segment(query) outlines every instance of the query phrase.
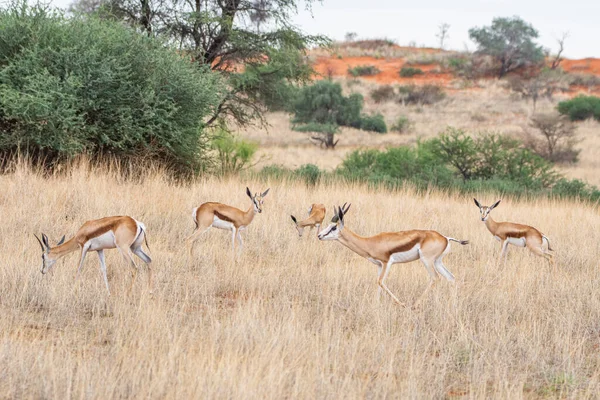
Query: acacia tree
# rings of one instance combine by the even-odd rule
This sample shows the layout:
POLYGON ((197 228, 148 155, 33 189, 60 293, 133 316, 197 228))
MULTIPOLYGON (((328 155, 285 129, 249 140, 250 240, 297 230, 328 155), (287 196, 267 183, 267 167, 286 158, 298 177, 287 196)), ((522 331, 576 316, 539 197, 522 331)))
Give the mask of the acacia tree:
POLYGON ((492 26, 471 28, 469 31, 470 38, 476 43, 478 48, 477 52, 481 54, 492 56, 500 65, 497 76, 502 77, 511 71, 526 66, 539 63, 544 60, 544 55, 542 47, 533 42, 538 36, 537 30, 531 25, 520 18, 516 16, 511 18, 495 18, 492 22, 492 26))
POLYGON ((560 38, 557 39, 558 47, 559 45, 558 50, 551 63, 551 69, 556 69, 561 65, 559 64, 563 61, 562 54, 564 50, 564 44, 569 35, 569 32, 563 32, 563 33, 560 38))
POLYGON ((441 23, 438 27, 438 31, 436 34, 437 39, 438 37, 439 44, 439 48, 443 50, 445 45, 446 40, 449 38, 449 34, 450 24, 446 23, 441 23))
MULTIPOLYGON (((97 10, 102 10, 103 15, 107 14, 151 35, 163 37, 169 43, 191 57, 198 67, 220 72, 227 79, 228 91, 212 116, 205 121, 209 125, 220 122, 234 122, 241 126, 253 123, 265 124, 264 113, 266 109, 264 104, 268 101, 272 102, 287 92, 282 89, 282 83, 302 83, 310 78, 313 70, 306 61, 305 52, 310 45, 327 43, 326 37, 305 35, 291 24, 291 17, 297 10, 297 0, 126 0, 106 0, 97 10), (268 29, 261 31, 252 28, 251 21, 269 21, 268 29)), ((307 0, 306 4, 310 6, 313 0, 307 0)), ((90 0, 75 0, 79 2, 90 0)))

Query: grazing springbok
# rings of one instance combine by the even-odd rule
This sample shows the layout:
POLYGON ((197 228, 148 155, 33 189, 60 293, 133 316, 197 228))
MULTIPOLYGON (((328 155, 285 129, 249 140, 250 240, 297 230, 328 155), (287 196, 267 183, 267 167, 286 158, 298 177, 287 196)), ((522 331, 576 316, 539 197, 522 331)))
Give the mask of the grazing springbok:
POLYGON ((361 237, 344 226, 344 217, 350 207, 345 205, 337 208, 329 226, 319 233, 319 240, 336 240, 356 253, 378 266, 378 281, 379 289, 377 293, 381 294, 381 289, 385 290, 397 304, 404 305, 385 285, 385 279, 392 265, 398 263, 404 263, 420 259, 429 273, 430 281, 428 286, 414 304, 415 307, 435 283, 438 277, 435 271, 452 283, 455 277, 443 264, 442 259, 450 250, 450 241, 454 241, 466 246, 468 242, 444 236, 435 231, 427 230, 415 230, 387 233, 382 233, 369 237, 361 237))
POLYGON ((297 230, 300 237, 302 237, 304 230, 304 228, 309 227, 312 231, 313 227, 316 228, 316 232, 318 236, 320 226, 325 218, 326 210, 325 205, 316 203, 311 205, 308 211, 308 218, 298 222, 295 216, 291 215, 291 218, 295 224, 297 230))
POLYGON ((548 251, 553 251, 550 245, 549 239, 537 229, 531 226, 507 222, 497 222, 492 219, 490 212, 500 204, 500 199, 490 207, 481 205, 476 198, 473 200, 480 211, 481 221, 483 221, 496 240, 502 242, 502 250, 500 256, 500 260, 503 256, 506 262, 509 243, 521 247, 526 247, 533 253, 538 256, 546 258, 550 263, 554 265, 554 260, 553 255, 548 251), (544 241, 547 246, 547 250, 543 247, 544 241))
POLYGON ((235 256, 235 241, 237 236, 241 250, 243 248, 243 244, 240 232, 246 228, 253 220, 256 213, 261 213, 264 200, 270 189, 268 189, 260 194, 252 195, 250 189, 246 187, 246 194, 251 199, 252 204, 249 209, 245 212, 237 208, 217 202, 207 202, 193 209, 192 216, 196 226, 192 234, 186 240, 188 244, 190 257, 193 257, 193 244, 200 236, 212 227, 225 230, 230 230, 232 233, 232 250, 235 256))
POLYGON ((42 274, 48 273, 60 258, 77 250, 81 251, 76 277, 78 278, 82 269, 87 251, 96 251, 100 261, 100 268, 109 296, 110 292, 105 261, 104 250, 117 248, 132 268, 132 280, 128 291, 130 291, 136 279, 138 268, 130 253, 136 254, 148 267, 148 285, 152 294, 152 279, 151 258, 141 248, 145 240, 147 248, 146 229, 144 224, 128 216, 113 216, 85 222, 72 238, 65 242, 65 236, 59 241, 55 247, 51 247, 47 236, 42 233, 42 241, 38 236, 34 235, 40 244, 42 251, 42 274))

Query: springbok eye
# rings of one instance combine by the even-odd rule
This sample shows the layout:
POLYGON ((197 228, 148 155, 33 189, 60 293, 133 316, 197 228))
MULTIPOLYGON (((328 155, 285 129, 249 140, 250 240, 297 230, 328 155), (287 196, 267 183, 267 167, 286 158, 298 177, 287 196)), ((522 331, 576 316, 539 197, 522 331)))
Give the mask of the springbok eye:
POLYGON ((337 228, 337 226, 334 226, 332 229, 332 231, 335 231, 337 228))

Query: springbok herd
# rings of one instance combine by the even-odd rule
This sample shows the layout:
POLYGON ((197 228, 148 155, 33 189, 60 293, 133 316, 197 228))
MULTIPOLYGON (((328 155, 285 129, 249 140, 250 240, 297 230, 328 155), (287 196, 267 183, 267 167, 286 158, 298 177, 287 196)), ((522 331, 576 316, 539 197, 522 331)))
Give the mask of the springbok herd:
MULTIPOLYGON (((437 280, 437 272, 449 281, 454 281, 454 277, 441 260, 450 250, 451 240, 465 246, 469 242, 445 236, 433 230, 414 230, 382 233, 369 237, 362 237, 345 227, 345 216, 350 208, 350 204, 334 208, 334 215, 329 225, 319 233, 320 227, 325 217, 326 211, 324 204, 312 204, 307 219, 299 221, 292 215, 292 219, 301 237, 305 228, 316 228, 319 240, 336 240, 356 253, 378 266, 378 282, 380 295, 383 288, 397 304, 403 305, 384 283, 392 264, 421 260, 429 274, 430 283, 413 305, 417 305, 437 280)), ((131 267, 133 276, 129 289, 134 285, 138 268, 131 253, 139 257, 146 265, 148 270, 148 285, 152 293, 152 280, 151 257, 142 250, 143 242, 148 248, 145 224, 128 216, 113 216, 85 222, 72 238, 65 242, 65 236, 52 248, 47 236, 42 233, 42 239, 36 237, 42 249, 42 274, 47 274, 61 257, 80 249, 80 255, 77 278, 80 274, 87 252, 96 251, 100 261, 100 267, 106 288, 110 295, 105 262, 104 250, 117 248, 131 267)), ((241 250, 243 246, 241 233, 253 220, 255 215, 262 212, 263 201, 270 189, 253 195, 247 187, 246 192, 253 205, 246 211, 217 202, 207 202, 193 209, 192 216, 196 226, 193 232, 186 240, 190 257, 193 257, 193 246, 200 236, 212 227, 232 231, 232 250, 235 251, 236 237, 241 250)), ((495 222, 489 213, 500 204, 499 200, 491 206, 483 206, 474 198, 480 213, 481 219, 495 238, 503 244, 500 258, 506 257, 509 244, 527 248, 536 255, 546 258, 550 263, 554 263, 548 238, 534 227, 508 222, 495 222)))

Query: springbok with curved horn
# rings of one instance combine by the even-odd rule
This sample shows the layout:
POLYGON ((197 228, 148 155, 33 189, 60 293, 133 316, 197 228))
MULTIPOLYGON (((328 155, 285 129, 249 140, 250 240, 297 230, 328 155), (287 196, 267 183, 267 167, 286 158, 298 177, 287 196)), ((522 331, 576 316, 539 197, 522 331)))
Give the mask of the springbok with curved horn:
POLYGON ((291 217, 296 226, 299 236, 302 237, 304 230, 304 228, 308 227, 312 230, 313 227, 317 228, 316 230, 318 235, 320 227, 325 217, 326 212, 326 208, 323 204, 319 204, 313 203, 308 211, 309 217, 301 221, 297 221, 296 217, 292 214, 291 217))
POLYGON ((232 231, 232 250, 235 255, 235 241, 237 236, 241 250, 243 244, 240 232, 245 229, 253 220, 255 214, 262 212, 262 207, 264 200, 270 189, 266 190, 260 194, 252 194, 249 188, 246 188, 246 194, 251 199, 252 204, 249 209, 245 212, 237 208, 217 202, 207 202, 193 209, 192 216, 196 226, 192 234, 186 240, 188 244, 190 257, 193 256, 193 243, 204 233, 212 227, 232 231))
POLYGON ((533 253, 538 256, 546 258, 550 263, 554 265, 554 256, 548 251, 553 251, 550 245, 549 239, 537 229, 531 226, 507 222, 497 222, 492 219, 490 212, 500 204, 500 199, 490 207, 481 205, 477 199, 473 199, 478 209, 479 207, 481 219, 497 241, 502 242, 502 250, 500 256, 500 260, 504 257, 506 262, 509 243, 521 247, 526 247, 533 253), (547 250, 542 245, 546 242, 547 250))
POLYGON ((435 231, 427 230, 415 230, 386 233, 382 233, 369 237, 361 237, 344 226, 344 217, 350 207, 345 205, 338 207, 330 225, 319 234, 319 240, 336 240, 356 253, 378 266, 378 276, 379 294, 381 294, 381 289, 385 290, 397 304, 404 305, 385 285, 385 279, 392 265, 398 263, 404 263, 420 259, 429 273, 430 281, 428 286, 414 304, 416 306, 438 279, 436 272, 441 275, 449 281, 454 282, 454 276, 443 264, 442 259, 450 250, 450 241, 454 241, 466 246, 468 242, 444 236, 435 231))
POLYGON ((78 277, 82 269, 86 255, 88 251, 96 251, 100 261, 100 268, 109 296, 110 292, 105 261, 104 250, 117 248, 132 268, 132 279, 129 290, 131 290, 137 275, 138 268, 130 253, 132 253, 139 257, 148 267, 148 285, 152 294, 152 279, 151 258, 141 248, 145 240, 147 248, 146 229, 144 224, 128 216, 113 216, 85 222, 72 238, 65 242, 65 236, 59 241, 55 247, 51 247, 47 236, 42 233, 42 241, 38 236, 34 235, 40 244, 42 251, 42 274, 48 273, 59 259, 79 249, 81 252, 76 277, 78 277))

